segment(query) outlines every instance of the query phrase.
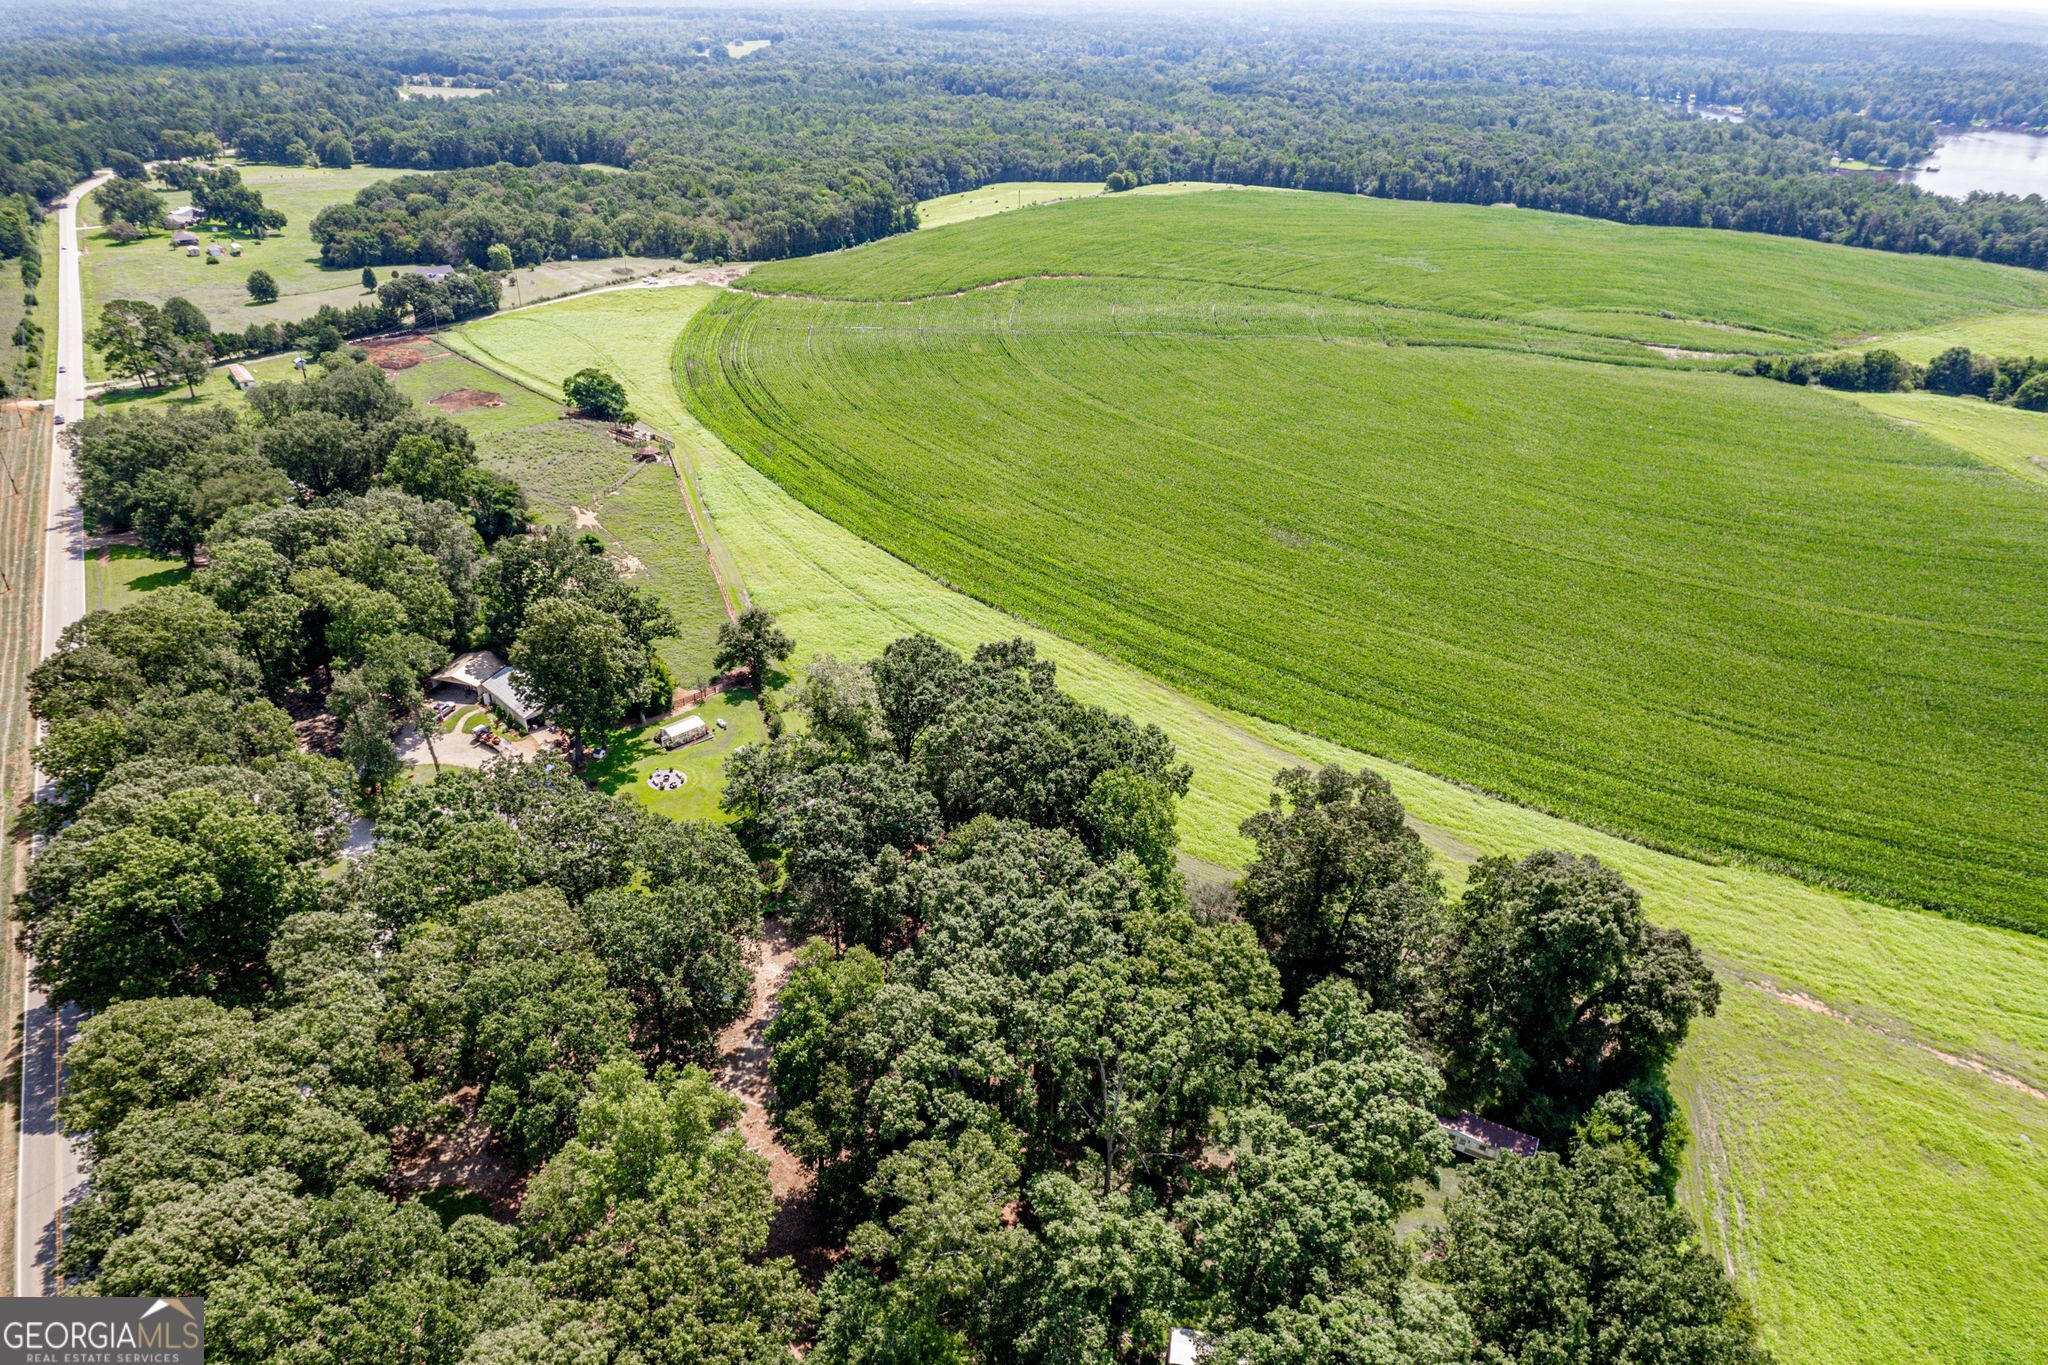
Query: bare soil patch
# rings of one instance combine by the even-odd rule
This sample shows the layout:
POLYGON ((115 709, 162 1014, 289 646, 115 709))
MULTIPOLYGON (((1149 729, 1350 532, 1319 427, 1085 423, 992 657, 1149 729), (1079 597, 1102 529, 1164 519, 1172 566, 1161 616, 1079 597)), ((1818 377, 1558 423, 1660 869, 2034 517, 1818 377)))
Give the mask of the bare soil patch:
POLYGON ((436 358, 445 353, 430 337, 421 333, 407 333, 361 341, 356 344, 368 354, 370 363, 388 371, 401 371, 436 358))
POLYGON ((445 393, 428 400, 430 406, 449 412, 460 412, 474 409, 503 407, 505 401, 501 395, 494 392, 471 389, 461 389, 445 393))
POLYGON ((750 1010, 718 1035, 713 1073, 718 1084, 740 1099, 743 1107, 739 1128, 748 1148, 768 1161, 771 1192, 777 1207, 766 1250, 770 1256, 789 1255, 812 1283, 820 1281, 830 1264, 821 1242, 814 1178, 808 1168, 778 1141, 767 1109, 774 1094, 768 1071, 770 1051, 765 1034, 777 1011, 776 998, 791 969, 799 944, 777 918, 765 919, 762 938, 750 946, 753 954, 753 986, 750 1010))

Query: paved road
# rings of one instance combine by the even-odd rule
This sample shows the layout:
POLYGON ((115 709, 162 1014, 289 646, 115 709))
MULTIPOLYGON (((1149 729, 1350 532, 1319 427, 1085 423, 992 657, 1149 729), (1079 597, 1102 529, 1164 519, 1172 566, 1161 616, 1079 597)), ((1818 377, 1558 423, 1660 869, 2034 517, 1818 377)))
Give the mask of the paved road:
MULTIPOLYGON (((28 984, 24 993, 15 1294, 40 1297, 56 1291, 54 1262, 61 1229, 60 1212, 84 1187, 81 1145, 59 1133, 56 1116, 62 1054, 76 1028, 79 1016, 71 1006, 54 1011, 40 989, 28 984)), ((82 516, 75 499, 71 461, 64 442, 53 440, 45 535, 42 655, 51 653, 62 630, 85 613, 85 570, 82 516)), ((69 425, 85 413, 84 339, 76 206, 107 177, 99 176, 75 188, 59 210, 57 383, 55 410, 69 425)))

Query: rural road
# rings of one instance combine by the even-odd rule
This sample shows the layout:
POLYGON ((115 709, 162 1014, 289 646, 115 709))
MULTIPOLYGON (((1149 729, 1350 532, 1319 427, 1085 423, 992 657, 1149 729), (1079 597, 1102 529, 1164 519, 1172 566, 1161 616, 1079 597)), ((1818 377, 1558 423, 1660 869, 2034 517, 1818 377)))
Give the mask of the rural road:
MULTIPOLYGON (((80 1019, 74 1006, 53 1008, 40 989, 24 981, 15 1288, 16 1296, 46 1296, 58 1288, 55 1264, 63 1208, 83 1189, 82 1144, 61 1134, 56 1118, 63 1048, 68 1045, 80 1019)), ((82 515, 74 497, 72 464, 66 444, 53 438, 45 534, 41 656, 49 656, 63 630, 85 613, 85 543, 82 515)), ((58 326, 55 410, 67 424, 80 420, 85 410, 85 359, 77 225, 78 204, 108 176, 100 175, 76 187, 59 206, 58 326)))

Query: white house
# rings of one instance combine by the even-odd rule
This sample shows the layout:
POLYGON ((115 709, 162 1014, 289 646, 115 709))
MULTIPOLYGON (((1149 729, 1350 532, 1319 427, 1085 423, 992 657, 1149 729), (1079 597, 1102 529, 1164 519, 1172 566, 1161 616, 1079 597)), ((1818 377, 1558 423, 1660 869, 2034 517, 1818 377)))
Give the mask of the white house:
POLYGON ((485 680, 481 689, 484 699, 524 728, 530 728, 534 719, 540 714, 541 706, 527 691, 527 681, 524 675, 514 668, 506 667, 485 680))
POLYGON ((167 222, 174 227, 188 227, 204 219, 204 212, 195 206, 187 205, 170 210, 166 215, 167 222))

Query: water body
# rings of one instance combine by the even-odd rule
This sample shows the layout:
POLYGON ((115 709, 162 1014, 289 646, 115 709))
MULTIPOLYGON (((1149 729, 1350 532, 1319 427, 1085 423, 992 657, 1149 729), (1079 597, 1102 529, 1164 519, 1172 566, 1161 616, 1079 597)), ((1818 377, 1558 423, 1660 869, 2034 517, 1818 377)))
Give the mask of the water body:
POLYGON ((1942 136, 1930 164, 1939 171, 1921 169, 1905 172, 1901 178, 1932 192, 1959 199, 1979 190, 2019 195, 2040 194, 2048 198, 2048 135, 2000 130, 1974 130, 1942 136))

